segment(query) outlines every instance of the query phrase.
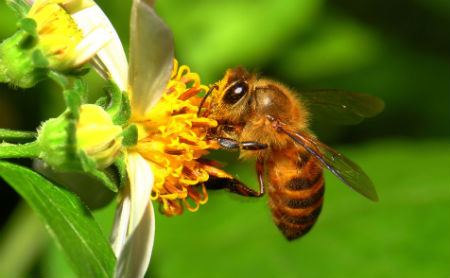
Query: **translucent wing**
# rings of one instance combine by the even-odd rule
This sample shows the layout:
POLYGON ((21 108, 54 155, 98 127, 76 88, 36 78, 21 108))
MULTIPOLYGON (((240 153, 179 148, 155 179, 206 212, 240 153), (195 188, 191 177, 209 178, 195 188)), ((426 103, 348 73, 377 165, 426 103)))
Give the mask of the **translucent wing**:
POLYGON ((358 124, 365 118, 372 117, 380 113, 384 108, 384 102, 376 97, 363 93, 342 91, 338 90, 316 90, 312 91, 301 91, 299 92, 301 99, 310 111, 313 118, 320 119, 341 124, 358 124))
POLYGON ((279 122, 275 122, 278 129, 286 134, 312 154, 329 170, 336 176, 346 184, 359 193, 373 201, 378 201, 378 197, 374 185, 370 179, 359 166, 344 156, 335 151, 319 141, 303 133, 291 130, 286 124, 279 122))

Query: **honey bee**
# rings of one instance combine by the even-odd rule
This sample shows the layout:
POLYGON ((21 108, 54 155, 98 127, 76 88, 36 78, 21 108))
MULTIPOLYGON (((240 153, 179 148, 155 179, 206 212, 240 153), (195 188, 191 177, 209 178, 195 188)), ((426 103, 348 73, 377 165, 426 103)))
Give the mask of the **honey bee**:
POLYGON ((379 200, 374 185, 360 167, 339 153, 317 140, 309 129, 310 111, 319 110, 333 119, 343 123, 358 123, 364 118, 374 116, 383 110, 385 104, 380 100, 367 94, 339 91, 320 91, 298 92, 299 98, 295 97, 293 92, 278 82, 266 79, 259 79, 256 75, 247 73, 242 67, 227 70, 223 79, 211 86, 199 107, 199 114, 217 120, 219 126, 210 132, 212 136, 223 149, 240 150, 241 157, 256 157, 256 171, 260 190, 255 190, 236 179, 224 179, 212 178, 206 185, 210 188, 225 188, 231 192, 250 197, 261 197, 268 191, 270 208, 274 222, 288 240, 299 238, 308 232, 316 221, 321 211, 324 193, 323 168, 328 169, 342 181, 359 193, 373 201, 379 200), (210 101, 205 103, 210 95, 210 101), (266 175, 269 181, 266 184, 266 175), (202 105, 207 108, 202 110, 202 105))

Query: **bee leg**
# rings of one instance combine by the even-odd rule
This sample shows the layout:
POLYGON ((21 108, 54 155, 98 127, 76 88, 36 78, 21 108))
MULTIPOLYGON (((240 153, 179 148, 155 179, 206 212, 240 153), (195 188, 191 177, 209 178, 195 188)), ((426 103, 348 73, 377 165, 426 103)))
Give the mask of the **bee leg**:
POLYGON ((216 137, 216 139, 219 145, 224 148, 229 149, 233 149, 254 150, 260 150, 268 148, 267 144, 263 144, 258 142, 251 141, 239 142, 235 140, 230 138, 220 137, 216 137))
POLYGON ((267 144, 263 144, 258 142, 250 141, 244 141, 246 142, 241 142, 241 148, 244 150, 258 150, 267 149, 268 145, 267 144))
POLYGON ((216 137, 216 139, 219 145, 224 148, 229 149, 239 149, 240 147, 239 142, 235 140, 230 138, 220 137, 216 137))
POLYGON ((263 196, 265 193, 264 174, 264 158, 258 158, 256 162, 256 170, 258 179, 259 187, 259 193, 258 191, 259 196, 263 196))
POLYGON ((255 190, 247 186, 237 179, 223 178, 219 178, 214 176, 210 176, 210 178, 204 183, 206 188, 209 190, 226 189, 230 192, 249 197, 260 197, 264 195, 264 190, 262 193, 255 190))

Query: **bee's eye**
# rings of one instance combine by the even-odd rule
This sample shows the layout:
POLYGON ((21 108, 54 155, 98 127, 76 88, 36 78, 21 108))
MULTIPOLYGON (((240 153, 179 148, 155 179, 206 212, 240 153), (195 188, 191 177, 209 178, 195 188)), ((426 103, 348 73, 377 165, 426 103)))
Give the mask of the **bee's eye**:
POLYGON ((244 81, 240 81, 235 84, 226 90, 226 92, 223 99, 224 102, 229 104, 233 104, 239 101, 243 96, 247 94, 248 90, 248 84, 244 81))

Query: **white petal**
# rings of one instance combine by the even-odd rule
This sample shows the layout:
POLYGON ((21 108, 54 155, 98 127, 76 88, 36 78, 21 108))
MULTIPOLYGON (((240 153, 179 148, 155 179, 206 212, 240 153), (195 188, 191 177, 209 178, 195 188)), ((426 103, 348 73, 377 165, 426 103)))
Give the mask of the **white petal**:
MULTIPOLYGON (((125 195, 129 194, 130 206, 130 213, 128 216, 129 221, 126 241, 123 241, 123 235, 126 223, 119 224, 123 221, 116 220, 117 228, 115 229, 113 247, 115 251, 118 250, 117 262, 115 272, 115 277, 142 277, 144 276, 150 260, 154 240, 155 228, 154 211, 150 196, 154 180, 150 164, 141 156, 137 153, 128 153, 127 169, 129 181, 129 191, 124 192, 125 195)), ((127 215, 124 211, 125 205, 116 216, 120 214, 127 215)))
POLYGON ((118 257, 115 269, 114 277, 120 278, 127 277, 144 277, 150 261, 154 241, 155 231, 155 219, 153 206, 151 200, 149 200, 141 220, 127 239, 125 246, 118 257))
POLYGON ((143 118, 149 110, 156 104, 164 92, 172 71, 174 55, 173 37, 169 28, 155 12, 151 6, 154 1, 150 1, 134 0, 132 9, 130 27, 130 59, 129 82, 132 90, 131 104, 134 118, 143 118))
POLYGON ((132 152, 128 154, 127 170, 130 187, 131 210, 131 214, 129 232, 130 233, 139 222, 143 214, 151 195, 154 179, 153 172, 149 163, 139 154, 135 152, 132 152))
POLYGON ((114 80, 119 87, 123 91, 128 89, 128 65, 122 44, 113 26, 107 17, 100 8, 99 6, 95 5, 73 14, 72 16, 85 35, 90 33, 99 26, 113 38, 104 48, 103 47, 91 61, 95 69, 105 78, 110 78, 114 80))
POLYGON ((125 190, 124 195, 120 201, 117 207, 110 239, 112 248, 116 256, 119 257, 119 255, 125 245, 128 229, 130 217, 131 207, 130 197, 129 190, 129 186, 125 190))
POLYGON ((80 65, 91 59, 94 55, 107 45, 110 41, 111 42, 113 37, 111 33, 109 33, 107 29, 102 27, 100 27, 93 30, 77 45, 76 51, 82 54, 76 59, 75 64, 80 65))

